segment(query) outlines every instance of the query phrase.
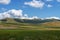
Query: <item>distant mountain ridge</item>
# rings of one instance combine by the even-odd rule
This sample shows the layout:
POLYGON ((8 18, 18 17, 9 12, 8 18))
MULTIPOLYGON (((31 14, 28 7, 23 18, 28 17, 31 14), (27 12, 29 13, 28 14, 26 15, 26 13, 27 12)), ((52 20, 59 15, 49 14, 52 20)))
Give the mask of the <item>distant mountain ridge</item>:
POLYGON ((39 29, 40 27, 40 29, 43 28, 60 28, 60 20, 58 19, 43 19, 45 20, 39 19, 24 19, 12 18, 4 18, 6 19, 1 19, 0 22, 0 27, 4 28, 5 27, 11 27, 15 28, 15 27, 19 29, 20 28, 24 28, 22 29, 26 28, 29 29, 27 28, 31 29, 29 28, 35 28, 35 27, 39 29))
POLYGON ((24 19, 12 18, 4 18, 6 19, 1 19, 0 21, 5 22, 12 22, 12 23, 14 22, 17 23, 15 22, 20 23, 41 23, 52 22, 60 21, 59 19, 43 19, 45 20, 39 19, 24 19))

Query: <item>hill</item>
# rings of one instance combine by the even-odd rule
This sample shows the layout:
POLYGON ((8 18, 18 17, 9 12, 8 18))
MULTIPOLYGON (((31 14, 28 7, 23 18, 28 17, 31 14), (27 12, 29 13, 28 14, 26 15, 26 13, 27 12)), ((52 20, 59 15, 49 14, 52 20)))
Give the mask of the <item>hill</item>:
POLYGON ((52 28, 56 29, 57 27, 59 30, 60 26, 60 20, 56 19, 43 19, 45 20, 37 19, 31 19, 33 20, 27 19, 15 19, 11 18, 8 18, 0 20, 0 30, 1 28, 8 29, 41 29, 52 28))

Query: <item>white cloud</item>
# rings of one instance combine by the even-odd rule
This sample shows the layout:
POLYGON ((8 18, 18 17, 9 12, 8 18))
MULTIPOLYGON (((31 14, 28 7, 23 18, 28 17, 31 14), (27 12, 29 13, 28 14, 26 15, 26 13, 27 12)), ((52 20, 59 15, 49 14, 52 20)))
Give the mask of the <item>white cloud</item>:
POLYGON ((18 10, 12 9, 13 10, 9 10, 8 12, 13 15, 16 16, 22 16, 22 10, 18 10))
POLYGON ((1 13, 0 15, 0 19, 3 19, 3 15, 1 13))
POLYGON ((26 14, 24 14, 24 17, 28 18, 28 15, 26 14))
POLYGON ((41 1, 33 0, 34 1, 26 2, 23 4, 27 5, 37 8, 43 8, 45 3, 41 1))
POLYGON ((14 9, 1 13, 0 14, 0 18, 10 18, 14 17, 15 18, 16 17, 17 18, 22 16, 22 10, 19 10, 14 9))
POLYGON ((52 16, 54 17, 48 17, 44 19, 60 19, 59 17, 52 16))
POLYGON ((39 19, 39 17, 35 16, 32 17, 28 19, 39 19))
POLYGON ((2 15, 6 18, 8 17, 9 19, 11 17, 10 13, 9 15, 8 12, 4 12, 2 15))
POLYGON ((48 4, 47 7, 54 7, 52 5, 48 4))
POLYGON ((27 14, 25 14, 20 18, 23 19, 28 19, 29 18, 27 14))
POLYGON ((31 17, 34 19, 38 19, 38 17, 36 16, 31 17))
POLYGON ((30 17, 29 18, 27 14, 25 14, 20 18, 23 19, 32 19, 30 20, 34 19, 38 19, 38 17, 36 16, 30 17))
POLYGON ((28 17, 28 15, 26 14, 23 15, 26 17, 28 17))
POLYGON ((23 19, 30 19, 28 20, 36 19, 40 19, 36 16, 30 17, 26 17, 24 16, 20 18, 23 19))
POLYGON ((0 0, 0 4, 9 4, 11 1, 12 0, 0 0))
POLYGON ((29 18, 27 14, 22 15, 24 14, 22 14, 23 10, 20 10, 12 9, 5 12, 1 13, 0 14, 0 19, 9 18, 15 18, 26 19, 38 19, 38 17, 36 16, 30 17, 29 18))

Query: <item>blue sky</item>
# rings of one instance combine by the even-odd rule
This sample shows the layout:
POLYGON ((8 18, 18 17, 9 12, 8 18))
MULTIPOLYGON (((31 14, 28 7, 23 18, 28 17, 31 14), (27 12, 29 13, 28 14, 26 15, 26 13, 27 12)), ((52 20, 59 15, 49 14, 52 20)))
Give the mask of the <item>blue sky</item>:
MULTIPOLYGON (((26 14, 30 17, 34 16, 38 16, 40 18, 53 17, 53 16, 58 17, 60 17, 60 0, 4 0, 6 1, 2 0, 4 1, 0 1, 0 14, 4 14, 3 13, 13 9, 18 10, 22 10, 23 11, 22 14, 26 14), (5 2, 5 3, 4 4, 4 2, 5 2), (6 2, 7 2, 7 3, 6 4, 6 2)), ((16 14, 17 14, 17 13, 16 12, 16 14)))

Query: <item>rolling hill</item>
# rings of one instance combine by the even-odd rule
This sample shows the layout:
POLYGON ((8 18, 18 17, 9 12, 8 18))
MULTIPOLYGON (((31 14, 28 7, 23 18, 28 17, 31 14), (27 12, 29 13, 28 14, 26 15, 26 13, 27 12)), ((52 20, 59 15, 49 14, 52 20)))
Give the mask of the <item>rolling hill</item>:
POLYGON ((53 28, 60 28, 60 20, 58 19, 43 19, 45 20, 37 19, 31 19, 33 20, 27 19, 15 19, 11 18, 8 18, 0 20, 0 29, 3 28, 7 28, 8 29, 13 28, 17 29, 15 28, 20 29, 40 29, 53 28))

